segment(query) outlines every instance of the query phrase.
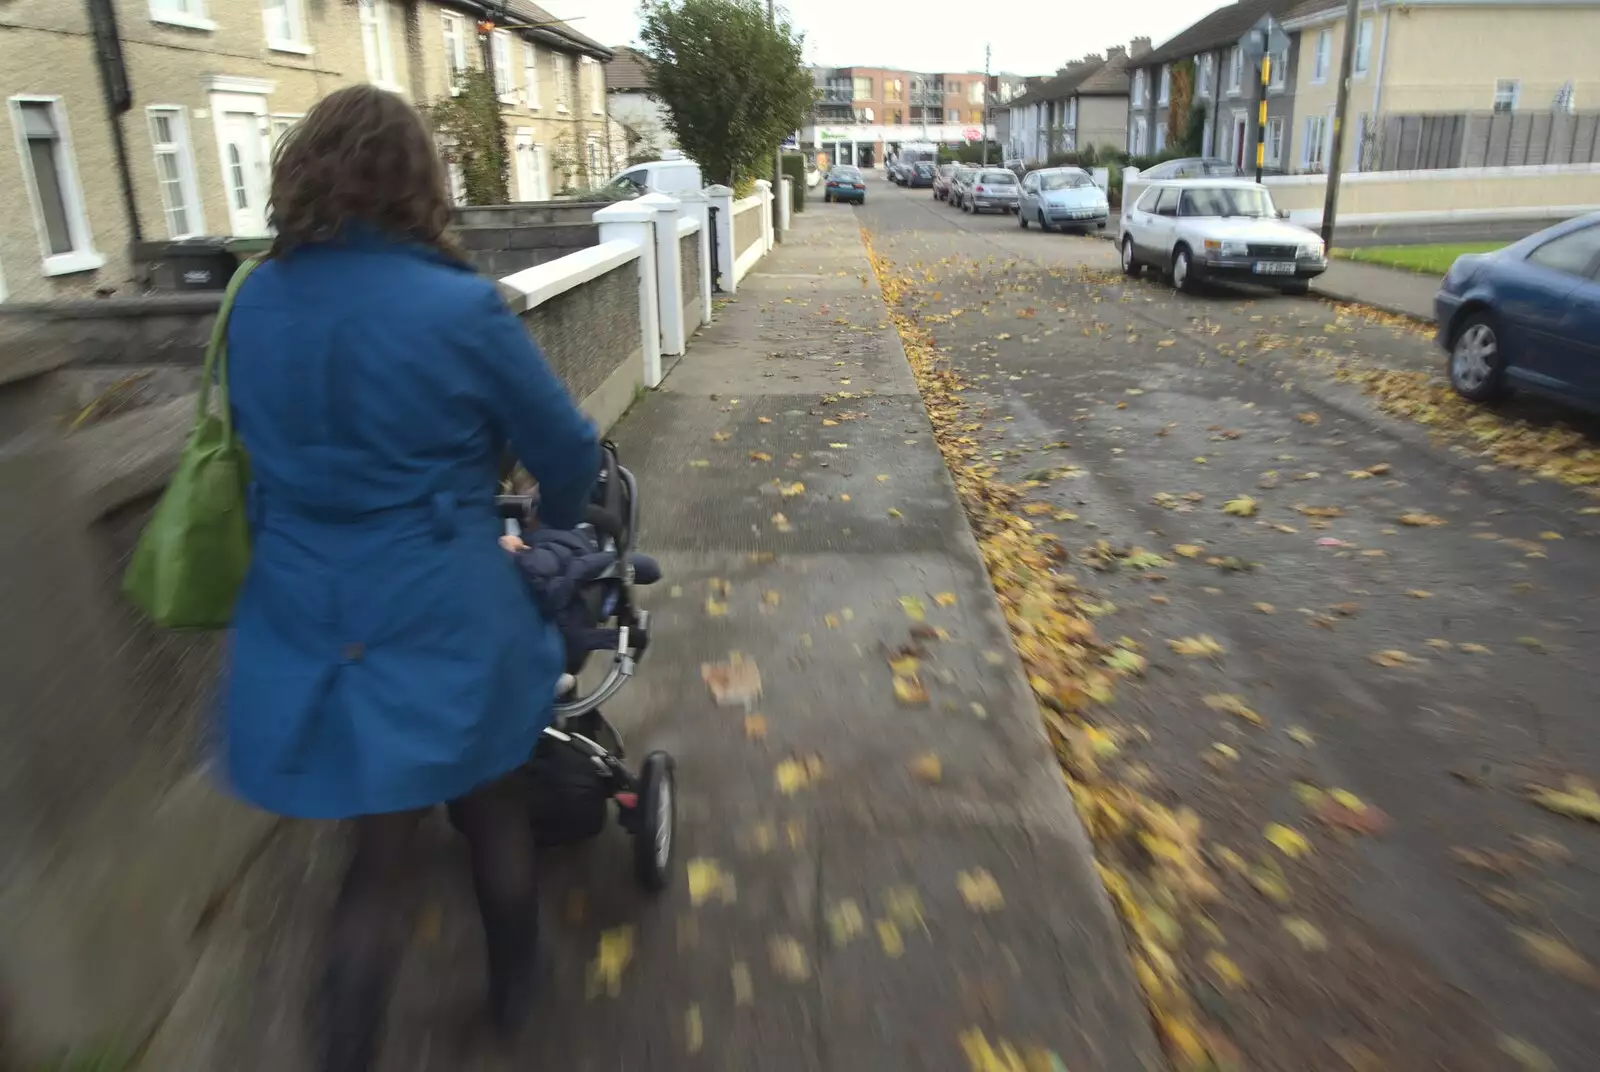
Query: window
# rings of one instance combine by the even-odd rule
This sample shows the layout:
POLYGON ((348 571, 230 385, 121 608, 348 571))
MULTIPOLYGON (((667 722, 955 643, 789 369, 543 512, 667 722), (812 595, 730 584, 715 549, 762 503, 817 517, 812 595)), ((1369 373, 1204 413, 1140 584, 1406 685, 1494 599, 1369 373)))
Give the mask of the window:
POLYGON ((1269 89, 1281 90, 1285 87, 1289 59, 1287 50, 1282 50, 1270 54, 1269 89))
POLYGON ((1211 53, 1206 53, 1199 61, 1197 77, 1197 95, 1203 98, 1209 96, 1212 90, 1212 81, 1214 57, 1211 53))
POLYGON ((601 144, 597 136, 592 135, 587 139, 588 170, 591 182, 596 181, 604 176, 604 172, 601 149, 601 144))
POLYGON ((1135 206, 1136 211, 1148 213, 1153 213, 1162 191, 1157 187, 1150 187, 1142 194, 1135 206))
POLYGON ((43 254, 44 274, 55 275, 98 269, 105 259, 95 253, 69 140, 64 110, 58 99, 12 98, 12 117, 43 254))
POLYGON ((569 111, 570 95, 570 58, 564 53, 555 53, 553 57, 553 65, 556 88, 556 107, 558 111, 565 112, 569 111))
POLYGON ((494 82, 496 93, 502 103, 513 103, 515 98, 514 88, 515 84, 512 63, 512 38, 509 32, 496 30, 491 34, 491 45, 494 82))
POLYGON ((1528 255, 1527 260, 1531 263, 1570 275, 1586 277, 1595 258, 1600 255, 1600 226, 1590 226, 1565 234, 1545 242, 1528 255))
POLYGON ((184 110, 175 106, 152 106, 148 111, 158 186, 162 197, 169 236, 175 239, 201 233, 204 229, 199 214, 200 199, 197 194, 192 153, 184 110))
POLYGON ((217 24, 207 16, 206 0, 150 0, 151 20, 195 29, 214 30, 217 24))
POLYGON ((971 116, 970 122, 974 124, 982 124, 984 120, 984 113, 982 108, 976 108, 971 110, 970 116, 971 116))
POLYGON ((947 110, 946 115, 946 122, 954 124, 960 122, 960 113, 958 109, 952 108, 947 110))
POLYGON ((1324 83, 1327 79, 1330 65, 1331 43, 1331 36, 1329 31, 1323 30, 1318 32, 1313 45, 1313 59, 1311 77, 1311 83, 1324 83))
POLYGON ((1133 155, 1141 155, 1147 151, 1147 120, 1143 115, 1136 119, 1131 135, 1129 150, 1133 155))
POLYGON ((1317 172, 1323 171, 1325 164, 1325 147, 1328 125, 1326 116, 1315 115, 1306 117, 1304 122, 1301 161, 1303 170, 1317 172))
POLYGON ((537 51, 535 44, 525 40, 522 45, 523 73, 523 88, 526 106, 532 110, 540 107, 540 96, 538 86, 537 51))
MULTIPOLYGON (((1269 193, 1264 190, 1251 187, 1196 187, 1182 191, 1177 215, 1187 217, 1221 217, 1272 218, 1277 214, 1269 193)), ((1165 196, 1162 202, 1162 210, 1166 207, 1165 196)))
POLYGON ((985 104, 986 98, 984 82, 979 81, 971 84, 969 88, 968 99, 971 104, 981 105, 985 104))
POLYGON ((903 81, 899 79, 889 79, 885 81, 885 99, 891 101, 898 101, 903 99, 903 81))
POLYGON ((309 54, 311 50, 307 45, 303 5, 303 0, 263 0, 263 20, 268 47, 273 50, 309 54))
POLYGON ((1242 51, 1238 46, 1234 46, 1229 52, 1229 66, 1227 88, 1229 95, 1238 95, 1241 91, 1244 64, 1242 51))
POLYGON ((1356 76, 1364 75, 1368 72, 1369 68, 1373 38, 1373 20, 1369 18, 1360 19, 1358 30, 1353 65, 1353 71, 1356 76))
POLYGON ((1155 214, 1163 216, 1177 216, 1182 191, 1173 187, 1161 188, 1159 199, 1155 206, 1155 214))
POLYGON ((389 0, 359 0, 359 13, 365 62, 369 81, 385 88, 397 88, 392 51, 389 17, 389 0))
POLYGON ((605 112, 605 97, 604 74, 603 69, 599 63, 591 58, 584 56, 581 69, 588 71, 591 114, 599 115, 605 112))
POLYGON ((1162 105, 1168 104, 1170 97, 1170 90, 1171 72, 1169 64, 1162 64, 1160 73, 1157 104, 1162 105))
POLYGON ((442 17, 447 79, 453 95, 459 91, 458 76, 468 68, 468 30, 466 21, 460 14, 452 12, 443 12, 442 17))
POLYGON ((1141 68, 1135 72, 1132 94, 1132 103, 1136 106, 1143 106, 1145 102, 1147 79, 1147 71, 1141 68))
POLYGON ((1492 103, 1492 111, 1498 113, 1514 111, 1518 104, 1520 89, 1520 84, 1518 80, 1501 79, 1496 81, 1492 103))
POLYGON ((1157 123, 1155 129, 1155 142, 1153 151, 1158 154, 1165 149, 1167 128, 1165 123, 1157 123))
POLYGON ((1265 145, 1265 163, 1276 166, 1281 165, 1283 146, 1284 122, 1283 118, 1274 116, 1269 118, 1267 123, 1265 145))
POLYGON ((866 76, 854 76, 852 80, 853 92, 853 100, 873 100, 873 80, 866 76))
POLYGON ((303 115, 277 114, 270 117, 270 134, 271 146, 274 154, 283 139, 298 123, 303 115))

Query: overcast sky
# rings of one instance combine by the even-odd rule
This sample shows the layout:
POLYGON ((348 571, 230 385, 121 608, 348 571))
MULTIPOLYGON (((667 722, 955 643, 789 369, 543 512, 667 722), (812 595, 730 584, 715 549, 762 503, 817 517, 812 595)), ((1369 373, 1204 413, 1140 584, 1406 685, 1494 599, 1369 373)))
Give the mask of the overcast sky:
MULTIPOLYGON (((1069 3, 1058 0, 1024 0, 994 8, 964 0, 786 0, 791 20, 805 34, 808 62, 829 66, 858 65, 933 71, 983 70, 985 42, 993 46, 992 70, 1026 75, 1052 73, 1069 60, 1147 35, 1158 45, 1221 4, 1221 0, 1092 0, 1069 3)), ((541 0, 542 5, 583 33, 608 45, 635 43, 638 29, 638 0, 541 0)))

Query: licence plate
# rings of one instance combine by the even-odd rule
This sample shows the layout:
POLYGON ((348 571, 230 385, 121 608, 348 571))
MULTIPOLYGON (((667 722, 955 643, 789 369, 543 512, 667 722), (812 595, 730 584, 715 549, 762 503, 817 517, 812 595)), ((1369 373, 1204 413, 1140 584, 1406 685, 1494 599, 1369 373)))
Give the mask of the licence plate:
POLYGON ((1293 274, 1296 267, 1293 262, 1256 262, 1253 266, 1254 273, 1274 275, 1293 274))

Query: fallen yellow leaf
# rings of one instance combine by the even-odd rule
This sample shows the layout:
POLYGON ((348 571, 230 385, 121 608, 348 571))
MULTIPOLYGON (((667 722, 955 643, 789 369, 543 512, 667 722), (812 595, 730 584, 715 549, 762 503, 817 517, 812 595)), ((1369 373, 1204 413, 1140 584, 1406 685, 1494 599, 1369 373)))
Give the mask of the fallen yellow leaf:
POLYGON ((1317 952, 1325 951, 1328 946, 1328 941, 1321 931, 1314 925, 1301 917, 1286 917, 1281 921, 1284 928, 1306 951, 1317 952))
POLYGON ((951 592, 940 592, 933 597, 936 604, 941 607, 947 607, 954 606, 957 602, 957 598, 955 594, 951 592))
POLYGON ((1167 641, 1170 648, 1177 654, 1190 657, 1216 657, 1225 653, 1225 649, 1211 636, 1203 634, 1197 637, 1185 637, 1167 641))
POLYGON ((1245 980, 1242 972, 1230 958, 1218 950, 1211 950, 1206 954, 1205 961, 1207 965, 1220 982, 1231 989, 1239 988, 1245 985, 1245 980))
POLYGON ((1204 697, 1203 702, 1212 710, 1233 715, 1259 726, 1264 724, 1262 717, 1246 705, 1240 697, 1230 694, 1214 694, 1204 697))
POLYGON ((689 860, 686 869, 692 905, 700 906, 713 897, 725 904, 733 904, 736 899, 736 884, 733 876, 724 871, 714 859, 702 857, 689 860))
POLYGON ((804 493, 806 489, 804 484, 800 482, 793 483, 780 486, 780 495, 784 498, 792 498, 800 495, 804 493))
POLYGON ((1393 668, 1415 664, 1419 661, 1402 650, 1394 649, 1387 649, 1373 653, 1369 657, 1372 661, 1387 668, 1393 668))
POLYGON ((903 705, 912 706, 919 706, 927 704, 930 698, 928 693, 917 676, 896 674, 893 678, 893 689, 896 700, 903 705))
POLYGON ((1246 495, 1225 502, 1222 508, 1224 513, 1232 516, 1245 517, 1255 516, 1258 506, 1256 500, 1246 495))
POLYGON ((748 740, 759 740, 764 739, 767 733, 767 721, 763 715, 753 714, 745 716, 744 723, 745 733, 748 740))
POLYGON ((1275 606, 1269 603, 1263 602, 1257 602, 1252 605, 1255 610, 1264 614, 1274 614, 1276 610, 1275 606))
POLYGON ((938 755, 931 752, 925 752, 913 758, 908 765, 913 776, 925 782, 934 783, 940 782, 942 778, 942 763, 938 755))
POLYGON ((1439 527, 1448 524, 1445 520, 1434 515, 1417 512, 1409 512, 1398 516, 1397 521, 1401 524, 1413 527, 1439 527))
POLYGON ((1551 811, 1571 817, 1600 823, 1600 795, 1593 787, 1571 779, 1565 791, 1537 786, 1529 787, 1529 795, 1535 803, 1551 811))
POLYGON ((1172 549, 1174 553, 1182 557, 1189 558, 1194 558, 1203 552, 1203 548, 1199 545, 1189 544, 1174 545, 1172 549))
POLYGON ((804 982, 809 978, 809 963, 804 946, 796 939, 786 936, 773 936, 768 943, 773 969, 779 976, 795 983, 804 982))
POLYGON ((751 451, 748 456, 750 461, 759 462, 769 462, 773 459, 770 454, 760 451, 751 451))
POLYGON ((1293 859, 1303 856, 1311 851, 1311 845, 1303 835, 1291 828, 1279 823, 1269 823, 1264 830, 1264 836, 1285 855, 1293 859))
POLYGON ((994 877, 985 869, 980 868, 969 872, 962 872, 958 875, 957 882, 958 889, 968 908, 975 912, 986 913, 998 910, 1005 904, 1002 892, 994 877))
POLYGON ((1550 971, 1587 986, 1600 988, 1600 972, 1580 954, 1565 943, 1548 934, 1521 928, 1513 928, 1513 933, 1518 937, 1529 956, 1543 967, 1550 971))

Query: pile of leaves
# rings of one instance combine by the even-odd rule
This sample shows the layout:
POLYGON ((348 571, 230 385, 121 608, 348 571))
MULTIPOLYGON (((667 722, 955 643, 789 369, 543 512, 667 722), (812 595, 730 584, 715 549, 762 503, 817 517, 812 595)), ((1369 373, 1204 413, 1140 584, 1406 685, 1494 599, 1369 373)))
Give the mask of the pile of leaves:
POLYGON ((1091 721, 1091 707, 1110 701, 1117 680, 1142 674, 1147 663, 1128 641, 1111 644, 1099 637, 1091 619, 1098 605, 1060 565, 1068 555, 1057 539, 1025 519, 1024 490, 1001 482, 972 434, 981 426, 963 398, 967 386, 938 353, 931 334, 905 309, 911 280, 901 278, 862 233, 893 321, 900 335, 943 456, 970 521, 1076 807, 1096 849, 1098 871, 1125 928, 1134 970, 1165 1048, 1179 1069, 1202 1070, 1222 1068, 1232 1047, 1201 1021, 1180 967, 1184 916, 1203 922, 1202 906, 1219 894, 1204 858, 1198 817, 1186 809, 1168 809, 1102 765, 1101 759, 1116 753, 1118 729, 1091 721))

